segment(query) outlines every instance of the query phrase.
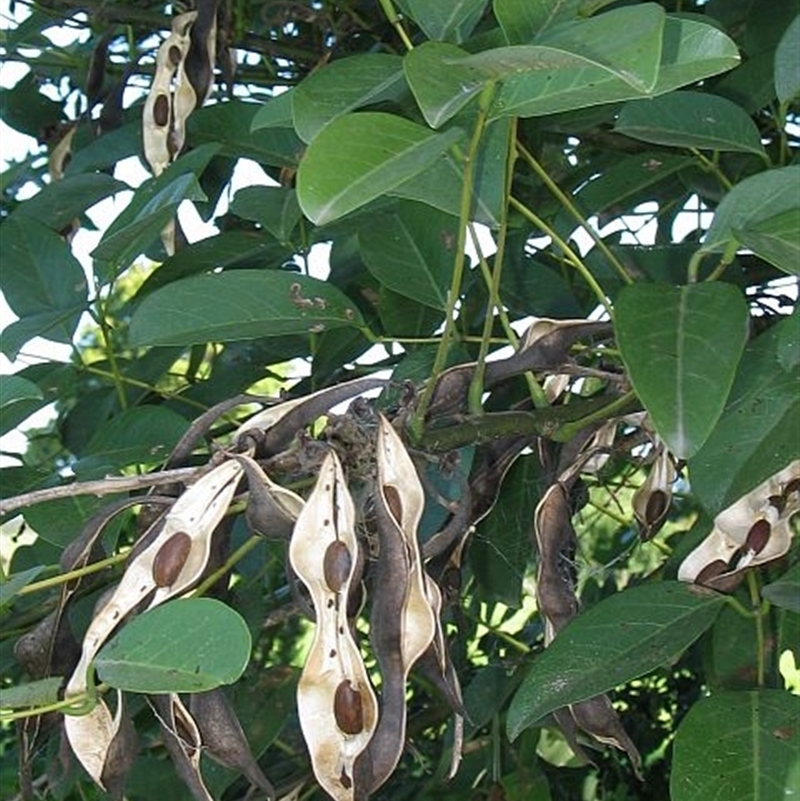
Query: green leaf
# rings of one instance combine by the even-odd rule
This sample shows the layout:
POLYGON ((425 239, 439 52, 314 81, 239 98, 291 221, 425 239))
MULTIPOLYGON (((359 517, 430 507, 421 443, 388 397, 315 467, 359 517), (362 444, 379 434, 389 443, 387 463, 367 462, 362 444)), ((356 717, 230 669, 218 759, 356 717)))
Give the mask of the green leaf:
MULTIPOLYGON (((45 568, 41 564, 15 574, 0 582, 0 609, 6 607, 21 590, 35 579, 41 572, 45 568)), ((7 705, 4 689, 3 702, 3 706, 7 705)))
POLYGON ((0 698, 0 706, 4 709, 18 709, 41 706, 56 703, 59 699, 59 692, 64 681, 62 676, 54 676, 14 686, 8 686, 3 688, 0 698))
POLYGON ((230 212, 244 219, 257 222, 281 243, 288 243, 295 227, 302 217, 295 190, 283 187, 254 186, 241 189, 236 193, 230 206, 230 212))
POLYGON ((254 127, 254 119, 262 105, 235 100, 224 103, 219 103, 199 109, 188 118, 187 129, 192 141, 214 144, 221 155, 233 158, 250 158, 262 164, 280 167, 296 167, 304 145, 290 126, 267 129, 254 127))
POLYGON ((761 596, 774 605, 786 609, 796 614, 800 614, 800 563, 797 563, 777 580, 761 588, 761 596))
POLYGON ((800 166, 795 165, 765 171, 749 177, 743 180, 731 189, 716 209, 713 221, 700 250, 704 253, 725 251, 737 241, 735 231, 746 231, 771 218, 776 217, 799 207, 797 188, 800 183, 800 166))
POLYGON ((777 349, 777 358, 780 365, 784 370, 789 371, 796 367, 800 364, 800 310, 796 306, 793 313, 781 322, 778 336, 777 349))
POLYGON ((507 720, 508 735, 512 739, 551 712, 564 706, 596 696, 673 661, 712 624, 725 601, 722 595, 699 592, 689 585, 672 580, 632 587, 612 595, 581 614, 568 624, 542 654, 538 655, 511 703, 507 720))
POLYGON ((370 223, 359 230, 359 244, 361 255, 370 272, 383 284, 394 291, 436 309, 445 309, 453 264, 458 222, 456 218, 421 204, 406 201, 399 203, 396 211, 371 218, 370 223))
POLYGON ((760 134, 753 120, 740 106, 725 98, 707 93, 684 91, 646 100, 629 101, 622 109, 615 126, 616 131, 632 138, 657 144, 678 147, 747 152, 761 155, 765 153, 760 134))
POLYGON ((635 390, 651 416, 654 426, 671 451, 680 458, 692 457, 708 438, 723 411, 747 337, 749 317, 748 308, 739 290, 730 284, 707 283, 680 287, 652 284, 635 284, 624 289, 615 303, 615 326, 620 350, 635 390))
POLYGON ((251 131, 255 131, 261 128, 284 128, 293 130, 293 123, 292 98, 295 89, 291 88, 270 98, 258 107, 251 121, 251 131))
POLYGON ((781 364, 781 354, 787 336, 791 338, 796 330, 797 323, 793 316, 780 321, 747 345, 741 360, 728 402, 716 427, 702 448, 689 462, 689 473, 693 491, 702 505, 712 517, 795 459, 800 458, 800 439, 792 435, 800 418, 800 399, 797 392, 800 370, 796 363, 787 369, 781 364))
POLYGON ((797 15, 785 31, 775 51, 774 68, 774 83, 778 99, 782 103, 789 103, 800 94, 800 15, 797 15))
POLYGON ((339 117, 323 129, 308 148, 298 170, 297 180, 298 200, 306 216, 318 225, 329 223, 383 195, 431 165, 461 134, 457 129, 435 134, 419 125, 391 114, 364 112, 339 117))
POLYGON ((508 43, 512 45, 529 43, 535 36, 557 22, 572 21, 577 17, 582 0, 493 0, 493 11, 502 29, 508 43))
POLYGON ((426 42, 407 53, 403 62, 406 79, 427 123, 437 129, 454 116, 480 92, 485 82, 483 77, 472 70, 461 68, 457 62, 466 57, 467 53, 456 46, 438 42, 426 42))
POLYGON ((664 30, 660 68, 653 94, 659 95, 737 67, 742 62, 737 47, 733 40, 717 27, 692 18, 668 16, 664 30))
POLYGON ((74 471, 84 479, 89 475, 100 476, 115 472, 128 465, 141 464, 151 465, 163 462, 189 426, 189 420, 163 406, 141 406, 124 410, 98 426, 94 431, 81 459, 75 464, 74 471))
POLYGON ((739 243, 776 267, 791 275, 800 275, 800 205, 784 212, 760 221, 747 228, 733 228, 732 233, 739 243))
POLYGON ((207 200, 195 175, 189 172, 178 176, 156 194, 143 206, 134 219, 124 226, 109 228, 91 255, 95 259, 109 263, 118 271, 125 270, 132 261, 149 247, 175 215, 180 204, 185 200, 207 200))
POLYGON ((465 41, 479 21, 489 0, 398 0, 398 6, 409 16, 414 19, 429 39, 459 43, 465 41))
POLYGON ((9 375, 3 377, 2 385, 0 385, 0 436, 15 428, 27 418, 45 404, 45 397, 38 385, 18 375, 9 375))
POLYGON ((403 63, 399 56, 381 53, 366 53, 336 61, 313 73, 300 83, 292 93, 292 109, 294 126, 301 139, 307 143, 312 141, 322 128, 336 118, 361 107, 397 97, 404 88, 403 63))
POLYGON ((94 662, 100 680, 115 688, 139 693, 200 692, 235 682, 242 674, 250 659, 251 637, 245 622, 237 612, 217 600, 206 598, 191 598, 171 601, 134 618, 100 650, 94 662))
POLYGON ((761 689, 747 692, 727 692, 702 699, 694 705, 679 726, 675 739, 670 785, 670 798, 674 801, 759 801, 788 798, 795 794, 800 771, 800 698, 780 690, 761 689))
POLYGON ((0 244, 0 262, 4 265, 0 279, 0 286, 9 305, 20 319, 3 332, 3 350, 12 358, 23 344, 36 335, 61 342, 70 342, 80 317, 86 306, 87 290, 84 272, 63 238, 37 220, 23 215, 13 215, 4 224, 0 244))
POLYGON ((215 341, 229 341, 314 332, 342 326, 362 327, 364 323, 360 314, 346 296, 330 284, 294 273, 277 270, 234 270, 215 275, 195 276, 169 284, 146 297, 134 314, 130 329, 131 342, 134 346, 157 345, 185 345, 215 341))
POLYGON ((37 194, 19 206, 15 214, 22 214, 36 219, 57 232, 62 230, 78 216, 104 198, 130 188, 127 184, 103 173, 90 173, 69 176, 48 184, 37 194))

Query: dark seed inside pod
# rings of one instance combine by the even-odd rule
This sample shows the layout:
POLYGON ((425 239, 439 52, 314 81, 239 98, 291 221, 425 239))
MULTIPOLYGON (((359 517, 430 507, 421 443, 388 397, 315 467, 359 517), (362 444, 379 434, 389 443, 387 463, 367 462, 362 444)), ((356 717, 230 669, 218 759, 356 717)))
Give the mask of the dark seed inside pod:
POLYGON ((171 64, 175 67, 179 65, 182 60, 182 52, 180 48, 175 45, 171 45, 168 51, 168 57, 171 64))
POLYGON ((336 689, 334 697, 334 714, 337 725, 342 732, 351 735, 359 734, 364 728, 363 704, 360 692, 354 688, 349 680, 343 680, 336 689))
POLYGON ((332 592, 339 592, 349 579, 352 569, 352 557, 345 543, 340 540, 336 540, 329 545, 325 553, 323 563, 323 574, 325 583, 332 592))
POLYGON ((694 581, 697 584, 703 585, 720 575, 728 570, 728 563, 723 560, 719 559, 713 561, 708 564, 699 572, 694 581))
POLYGON ((167 587, 172 585, 178 577, 185 564, 190 552, 192 543, 191 537, 185 532, 178 532, 173 535, 161 546, 154 559, 152 569, 153 578, 157 587, 167 587))
POLYGON ((161 127, 165 127, 169 121, 169 100, 167 96, 161 93, 155 100, 153 108, 153 116, 155 124, 161 127))
POLYGON ((743 548, 744 552, 752 551, 756 554, 760 553, 768 543, 771 533, 771 526, 768 520, 762 518, 756 521, 750 529, 745 540, 743 548))
POLYGON ((669 506, 668 497, 662 490, 654 490, 650 495, 647 501, 645 512, 645 521, 647 525, 647 538, 649 539, 657 533, 664 521, 669 506))
POLYGON ((396 488, 390 485, 384 485, 382 489, 388 507, 391 513, 400 526, 402 526, 403 520, 403 512, 401 498, 396 488))

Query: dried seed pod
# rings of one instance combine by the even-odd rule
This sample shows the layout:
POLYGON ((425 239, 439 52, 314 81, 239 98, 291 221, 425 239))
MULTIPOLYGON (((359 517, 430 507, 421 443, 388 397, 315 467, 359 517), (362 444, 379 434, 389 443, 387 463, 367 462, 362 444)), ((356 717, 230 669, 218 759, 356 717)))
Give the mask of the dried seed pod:
POLYGON ((360 786, 354 771, 355 762, 370 741, 378 720, 377 704, 360 651, 348 622, 346 601, 356 570, 342 570, 342 561, 345 550, 351 563, 359 548, 355 533, 355 510, 338 457, 330 451, 321 466, 317 482, 296 522, 289 549, 289 558, 292 567, 311 595, 316 619, 314 638, 297 688, 298 717, 310 754, 314 772, 321 786, 337 801, 351 801, 362 796, 365 789, 360 786), (326 566, 326 556, 332 559, 326 566))
POLYGON ((179 530, 163 543, 153 559, 152 570, 153 577, 156 587, 168 587, 175 583, 188 558, 192 544, 191 535, 179 530))
MULTIPOLYGON (((109 599, 94 616, 83 639, 81 657, 66 686, 65 697, 84 693, 90 679, 90 666, 98 651, 123 619, 147 597, 151 598, 148 608, 152 608, 185 590, 201 577, 209 557, 211 535, 222 519, 232 499, 243 470, 237 461, 226 461, 215 467, 184 492, 158 524, 158 531, 146 549, 133 553, 120 582, 109 599), (191 541, 189 551, 172 583, 167 586, 157 586, 154 567, 162 548, 176 533, 186 533, 191 541)), ((119 727, 117 717, 113 718, 104 702, 100 700, 86 716, 65 716, 65 729, 73 751, 92 777, 100 784, 108 751, 119 727)))
POLYGON ((634 494, 632 501, 633 510, 639 526, 641 539, 647 541, 657 534, 666 520, 669 510, 672 494, 672 486, 676 477, 676 471, 671 457, 668 451, 661 445, 645 481, 634 494))

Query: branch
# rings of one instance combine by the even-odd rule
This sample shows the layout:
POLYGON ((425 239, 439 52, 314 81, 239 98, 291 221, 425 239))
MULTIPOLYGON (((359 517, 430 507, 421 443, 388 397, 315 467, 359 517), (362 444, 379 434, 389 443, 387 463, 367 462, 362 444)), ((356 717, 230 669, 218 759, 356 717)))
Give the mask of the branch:
POLYGON ((158 486, 196 477, 201 468, 197 467, 186 467, 141 475, 112 477, 31 491, 0 501, 0 517, 16 510, 42 502, 84 495, 104 496, 120 492, 158 486))

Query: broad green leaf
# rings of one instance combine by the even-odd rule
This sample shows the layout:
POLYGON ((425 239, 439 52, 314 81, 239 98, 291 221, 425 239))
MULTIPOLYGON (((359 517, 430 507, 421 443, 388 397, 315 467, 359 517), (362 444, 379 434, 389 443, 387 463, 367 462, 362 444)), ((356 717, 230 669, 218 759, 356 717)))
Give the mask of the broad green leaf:
POLYGON ((253 129, 254 118, 262 105, 235 100, 224 103, 219 103, 199 109, 188 118, 187 129, 193 141, 215 144, 221 155, 233 158, 249 158, 263 164, 279 167, 296 167, 304 145, 290 126, 284 127, 253 129))
POLYGON ((29 339, 37 335, 60 342, 70 342, 80 317, 86 306, 87 291, 85 275, 81 266, 62 237, 36 219, 22 215, 14 215, 4 223, 0 244, 0 262, 3 266, 0 283, 5 299, 20 320, 7 327, 3 333, 3 351, 12 358, 29 339))
POLYGON ((778 99, 783 103, 788 103, 797 97, 800 92, 800 14, 794 18, 784 33, 775 51, 774 66, 774 82, 778 99))
POLYGON ((283 187, 252 186, 238 190, 230 206, 230 212, 244 219, 257 222, 280 242, 289 243, 293 231, 302 216, 295 190, 283 187))
POLYGON ((800 773, 800 698, 780 690, 762 689, 753 691, 725 692, 703 698, 692 707, 681 723, 676 734, 670 784, 670 798, 674 801, 762 801, 789 798, 795 794, 800 773))
POLYGON ((92 136, 87 143, 82 145, 80 140, 81 130, 77 132, 72 145, 77 148, 65 168, 65 176, 70 177, 78 174, 102 170, 112 167, 126 158, 137 155, 141 150, 142 127, 141 118, 116 129, 110 130, 97 137, 92 136))
POLYGON ((627 287, 620 293, 615 305, 615 327, 619 346, 633 386, 651 417, 657 431, 672 452, 681 459, 693 456, 708 438, 723 411, 747 337, 749 320, 748 309, 739 289, 729 284, 715 283, 697 284, 681 287, 641 283, 627 287))
POLYGON ((384 113, 363 112, 341 116, 326 126, 309 146, 298 170, 297 181, 298 200, 306 216, 318 225, 329 223, 385 194, 428 167, 461 135, 457 128, 438 135, 401 117, 384 113))
MULTIPOLYGON (((712 691, 724 689, 750 689, 756 686, 758 673, 758 660, 759 648, 755 628, 752 622, 731 606, 725 606, 704 640, 704 665, 708 684, 712 691)), ((738 600, 743 603, 748 603, 748 594, 745 588, 738 592, 738 600)))
POLYGON ((0 386, 0 436, 15 428, 27 418, 46 403, 45 397, 38 385, 18 375, 4 376, 0 386))
POLYGON ((483 77, 468 69, 461 69, 457 62, 467 56, 466 52, 453 45, 437 42, 426 42, 407 53, 403 63, 407 81, 427 123, 434 128, 438 128, 454 116, 481 91, 484 84, 483 77))
POLYGON ((251 130, 255 131, 261 128, 267 128, 271 127, 293 129, 292 97, 295 89, 291 88, 271 98, 259 106, 251 122, 251 130))
POLYGON ((739 243, 776 267, 791 275, 800 275, 800 203, 795 207, 745 228, 733 228, 732 233, 739 243))
POLYGON ((737 46, 731 38, 718 28, 693 18, 668 16, 665 24, 660 67, 653 95, 659 95, 737 67, 741 61, 737 46))
POLYGON ((239 340, 315 332, 343 326, 363 327, 361 315, 347 297, 330 284, 291 272, 264 269, 227 271, 217 275, 197 276, 174 282, 146 297, 132 317, 130 332, 131 341, 134 346, 157 345, 187 345, 197 343, 239 340))
POLYGON ((130 188, 127 184, 103 173, 90 173, 68 176, 60 180, 52 181, 33 197, 21 204, 15 213, 32 217, 56 231, 61 231, 78 216, 104 198, 130 188))
POLYGON ((502 29, 508 43, 512 45, 530 43, 533 38, 555 23, 575 20, 582 0, 493 0, 493 11, 502 29))
POLYGON ((200 692, 235 682, 242 674, 250 658, 251 637, 245 622, 237 612, 219 601, 208 598, 191 598, 171 601, 132 619, 100 650, 94 662, 100 680, 115 688, 139 693, 200 692))
POLYGON ((700 250, 705 253, 725 251, 737 241, 735 231, 743 231, 753 228, 762 222, 795 209, 800 205, 797 188, 800 183, 800 166, 795 165, 764 171, 746 178, 734 186, 723 199, 716 210, 713 221, 700 250))
POLYGON ((458 223, 457 219, 419 203, 401 202, 394 212, 370 218, 370 224, 359 229, 359 244, 361 255, 370 272, 383 284, 394 291, 436 309, 445 309, 454 259, 458 223))
POLYGON ((133 260, 147 249, 158 237, 169 221, 173 219, 181 203, 185 200, 207 200, 194 174, 186 173, 177 177, 149 200, 141 209, 135 218, 126 225, 106 233, 91 254, 94 259, 111 264, 114 269, 121 271, 128 267, 133 260))
POLYGON ((78 496, 73 498, 60 499, 36 504, 25 508, 23 514, 26 524, 43 540, 62 549, 80 533, 86 522, 101 505, 108 502, 108 498, 101 499, 90 496, 78 496))
POLYGON ((800 364, 800 310, 796 306, 793 312, 788 318, 781 321, 777 344, 777 359, 780 365, 784 370, 789 371, 800 364))
POLYGON ((679 147, 748 152, 763 156, 764 152, 759 131, 752 119, 742 108, 726 98, 706 93, 686 91, 672 93, 651 99, 630 101, 623 106, 615 126, 616 131, 632 138, 661 145, 679 147))
POLYGON ((0 706, 4 709, 18 709, 41 706, 56 703, 59 699, 59 692, 64 681, 62 676, 54 676, 13 686, 4 686, 0 695, 0 706))
MULTIPOLYGON (((0 610, 8 605, 19 592, 39 575, 45 566, 38 565, 10 576, 9 578, 3 580, 0 584, 0 610)), ((9 704, 3 696, 3 706, 9 704)))
POLYGON ((544 652, 537 656, 511 703, 507 720, 508 735, 512 739, 551 712, 566 705, 590 698, 672 662, 713 623, 725 600, 722 595, 697 591, 691 586, 672 580, 633 587, 614 594, 582 613, 567 625, 544 652))
POLYGON ((784 335, 793 336, 797 325, 793 315, 775 325, 748 344, 742 357, 727 405, 712 434, 697 454, 689 460, 689 474, 693 492, 710 516, 715 515, 795 459, 800 458, 800 440, 794 435, 800 415, 800 399, 797 388, 800 377, 800 367, 794 362, 788 370, 780 362, 784 335))
POLYGON ((157 464, 165 461, 170 452, 189 426, 189 420, 163 406, 140 406, 125 410, 97 426, 81 458, 75 465, 74 470, 83 479, 90 475, 99 476, 118 471, 122 467, 137 464, 157 464))
POLYGON ((761 595, 774 605, 788 610, 796 614, 800 614, 800 562, 796 564, 777 580, 761 588, 761 595))
POLYGON ((398 6, 414 19, 430 40, 446 41, 458 44, 466 40, 480 19, 488 0, 398 0, 398 6))
POLYGON ((314 72, 301 82, 292 93, 292 109, 294 126, 301 139, 306 143, 311 142, 323 127, 333 120, 353 110, 391 98, 395 98, 404 88, 403 63, 399 56, 382 53, 366 53, 336 61, 314 72))

